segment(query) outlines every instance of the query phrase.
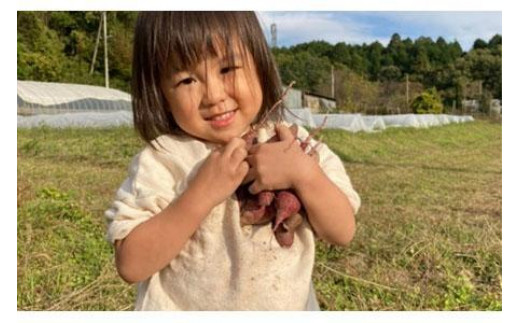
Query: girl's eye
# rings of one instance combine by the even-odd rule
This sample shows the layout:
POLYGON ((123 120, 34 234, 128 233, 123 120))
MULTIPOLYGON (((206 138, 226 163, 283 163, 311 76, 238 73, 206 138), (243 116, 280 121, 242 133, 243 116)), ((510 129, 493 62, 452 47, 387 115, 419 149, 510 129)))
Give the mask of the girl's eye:
POLYGON ((239 68, 238 66, 227 66, 229 67, 225 67, 221 69, 221 73, 224 74, 226 74, 239 68))
POLYGON ((177 86, 184 85, 188 85, 192 84, 195 80, 194 79, 190 77, 191 78, 186 78, 182 80, 177 83, 177 86))

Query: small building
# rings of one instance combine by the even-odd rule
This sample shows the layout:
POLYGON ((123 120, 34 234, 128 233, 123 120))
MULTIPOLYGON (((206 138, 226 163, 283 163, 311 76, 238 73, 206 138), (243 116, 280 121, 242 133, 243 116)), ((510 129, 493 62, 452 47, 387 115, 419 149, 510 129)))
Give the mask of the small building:
POLYGON ((492 99, 490 103, 490 114, 494 116, 500 117, 502 114, 502 109, 501 100, 497 99, 492 99))
MULTIPOLYGON (((462 109, 464 113, 469 113, 473 114, 481 112, 485 112, 481 107, 481 103, 479 100, 473 99, 471 100, 462 100, 462 109)), ((489 102, 489 111, 487 112, 491 115, 497 116, 501 116, 502 112, 502 109, 501 100, 497 99, 491 99, 489 102)))
POLYGON ((476 113, 480 111, 480 102, 477 100, 474 99, 470 100, 462 100, 462 111, 465 113, 476 113))
MULTIPOLYGON (((286 108, 293 109, 300 109, 303 107, 302 96, 302 91, 299 90, 294 88, 290 88, 283 99, 283 103, 286 108)), ((288 87, 284 86, 283 88, 284 92, 287 88, 288 87)))
POLYGON ((336 110, 336 99, 328 97, 317 94, 307 92, 303 94, 303 106, 311 108, 312 113, 330 113, 336 110))
MULTIPOLYGON (((307 92, 302 91, 291 87, 287 93, 284 99, 284 104, 287 108, 291 109, 310 108, 312 113, 330 113, 336 111, 336 100, 333 98, 313 93, 307 92)), ((284 91, 286 88, 284 86, 284 91)))

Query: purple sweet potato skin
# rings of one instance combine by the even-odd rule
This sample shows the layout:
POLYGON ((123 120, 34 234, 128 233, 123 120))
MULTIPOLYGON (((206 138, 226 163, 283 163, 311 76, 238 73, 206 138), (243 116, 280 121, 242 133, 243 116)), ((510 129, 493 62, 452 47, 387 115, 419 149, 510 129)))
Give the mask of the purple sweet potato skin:
POLYGON ((277 241, 282 248, 290 248, 292 245, 294 241, 294 231, 290 231, 283 228, 283 226, 280 226, 274 233, 277 241))
POLYGON ((295 213, 281 223, 282 224, 275 230, 274 234, 277 241, 281 247, 286 248, 291 247, 294 241, 295 229, 303 223, 303 216, 299 213, 295 213))
POLYGON ((259 205, 263 206, 267 206, 271 205, 271 204, 275 198, 275 193, 271 191, 263 191, 258 194, 258 201, 259 205))
POLYGON ((281 191, 276 194, 276 198, 275 203, 277 212, 275 221, 274 226, 275 231, 281 223, 288 218, 294 214, 299 212, 301 208, 301 204, 296 194, 290 191, 281 191))

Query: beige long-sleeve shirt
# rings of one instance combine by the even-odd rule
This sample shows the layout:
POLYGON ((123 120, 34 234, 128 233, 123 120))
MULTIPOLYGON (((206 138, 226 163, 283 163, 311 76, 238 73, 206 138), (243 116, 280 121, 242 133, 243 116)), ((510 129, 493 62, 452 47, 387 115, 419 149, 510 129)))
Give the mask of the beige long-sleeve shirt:
MULTIPOLYGON (((178 255, 164 268, 145 281, 138 283, 136 310, 305 310, 308 298, 315 253, 314 233, 307 221, 296 230, 293 246, 289 248, 281 248, 275 239, 270 225, 240 226, 237 197, 232 196, 212 210, 178 255)), ((107 238, 111 243, 125 238, 133 228, 157 214, 182 193, 214 146, 191 138, 163 135, 156 140, 158 150, 147 147, 134 158, 129 168, 129 175, 117 192, 114 203, 105 213, 108 220, 107 238)), ((318 146, 320 165, 331 180, 347 195, 356 213, 360 205, 360 198, 353 188, 341 161, 324 143, 318 146)), ((304 139, 309 135, 304 128, 298 127, 298 137, 304 139)))

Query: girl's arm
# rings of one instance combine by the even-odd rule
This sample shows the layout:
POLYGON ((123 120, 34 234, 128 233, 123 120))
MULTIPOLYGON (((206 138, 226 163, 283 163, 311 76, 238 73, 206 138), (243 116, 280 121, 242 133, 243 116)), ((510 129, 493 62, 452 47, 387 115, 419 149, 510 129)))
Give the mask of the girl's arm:
POLYGON ((265 190, 286 189, 291 188, 295 190, 306 210, 309 221, 317 236, 333 244, 345 246, 352 240, 355 230, 355 222, 353 208, 347 197, 328 177, 323 171, 315 159, 305 154, 301 149, 288 128, 284 126, 276 126, 281 142, 258 145, 251 149, 248 161, 251 166, 251 177, 256 179, 250 187, 251 193, 255 194, 265 190))
POLYGON ((144 280, 167 265, 182 249, 185 244, 201 224, 202 220, 208 215, 212 207, 202 200, 203 192, 200 188, 189 187, 186 191, 159 213, 133 229, 125 239, 116 241, 116 266, 121 277, 129 283, 133 283, 144 280))
POLYGON ((355 221, 353 209, 347 197, 326 175, 319 166, 300 177, 295 183, 294 189, 305 207, 308 217, 310 223, 317 235, 328 242, 336 245, 345 246, 352 240, 355 232, 355 221))
POLYGON ((199 227, 201 223, 214 207, 221 203, 231 195, 241 183, 249 168, 244 160, 247 155, 245 148, 245 141, 237 138, 232 140, 221 150, 217 150, 211 153, 187 188, 182 194, 159 213, 136 227, 122 240, 118 240, 115 245, 116 251, 116 266, 120 275, 125 281, 132 283, 144 280, 168 265, 179 253, 186 243, 199 227))

